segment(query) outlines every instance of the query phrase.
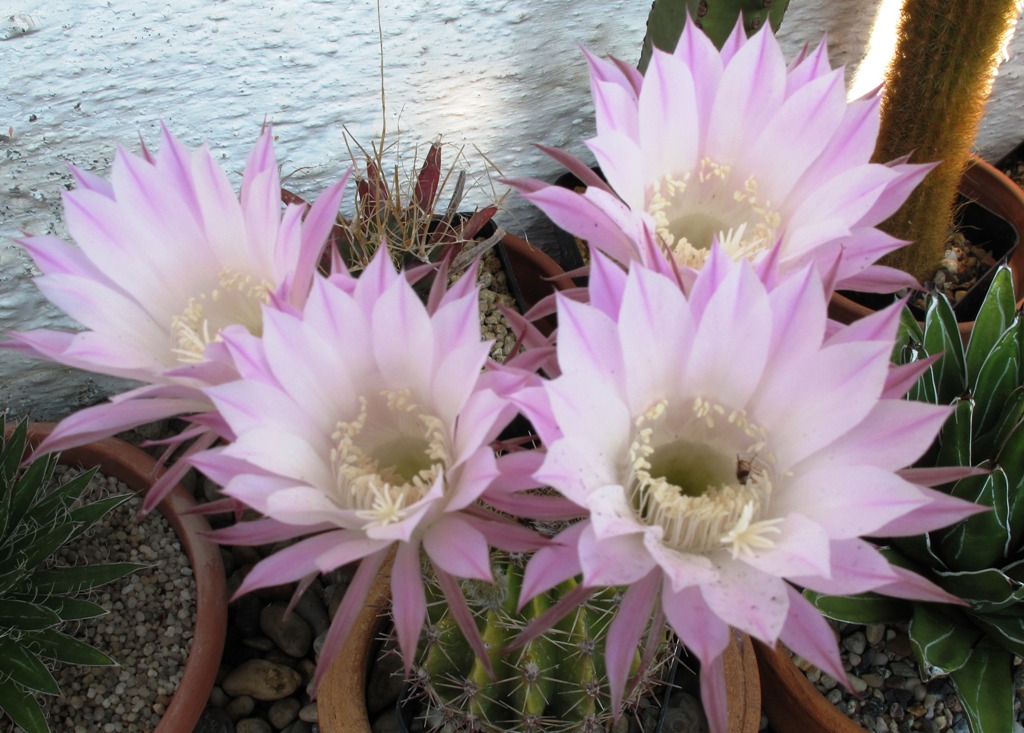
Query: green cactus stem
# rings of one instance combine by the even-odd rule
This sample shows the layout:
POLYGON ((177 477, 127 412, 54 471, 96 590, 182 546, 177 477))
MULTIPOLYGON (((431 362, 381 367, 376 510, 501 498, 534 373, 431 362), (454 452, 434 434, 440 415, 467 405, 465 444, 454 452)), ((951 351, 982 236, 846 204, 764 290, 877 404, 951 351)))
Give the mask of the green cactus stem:
POLYGON ((777 32, 790 0, 654 0, 647 22, 647 30, 638 67, 641 72, 645 71, 651 55, 652 44, 662 50, 669 52, 673 51, 681 34, 688 15, 711 39, 719 49, 733 30, 742 14, 745 29, 748 35, 762 27, 767 20, 777 32))
POLYGON ((890 254, 883 263, 902 269, 923 281, 931 280, 943 256, 958 184, 967 162, 1005 40, 1016 20, 1019 0, 976 0, 959 4, 948 0, 905 0, 899 29, 897 51, 887 76, 881 124, 874 160, 882 163, 910 154, 912 163, 942 161, 883 228, 891 234, 915 243, 890 254))
MULTIPOLYGON (((572 580, 531 600, 520 613, 514 609, 522 581, 523 564, 512 556, 495 562, 496 585, 465 582, 466 597, 478 620, 495 674, 492 680, 461 635, 439 592, 428 592, 430 621, 415 684, 451 730, 480 731, 542 731, 546 733, 607 730, 614 718, 605 681, 604 639, 620 598, 613 588, 601 591, 545 633, 509 655, 501 654, 531 620, 539 616, 577 583, 572 580)), ((637 701, 659 684, 658 671, 672 657, 669 643, 664 639, 650 666, 642 670, 640 652, 636 653, 631 674, 637 681, 627 693, 627 704, 637 701)))

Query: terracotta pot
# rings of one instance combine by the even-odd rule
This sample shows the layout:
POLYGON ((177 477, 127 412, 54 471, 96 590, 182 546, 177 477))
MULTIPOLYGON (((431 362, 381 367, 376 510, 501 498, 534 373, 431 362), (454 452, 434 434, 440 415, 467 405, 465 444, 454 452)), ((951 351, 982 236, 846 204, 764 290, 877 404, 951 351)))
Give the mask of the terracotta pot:
MULTIPOLYGON (((205 708, 218 671, 225 640, 227 621, 227 597, 225 571, 217 545, 200 535, 211 530, 206 519, 199 515, 185 513, 197 506, 194 497, 182 486, 178 484, 157 508, 174 530, 189 558, 194 577, 196 612, 192 643, 181 680, 154 733, 191 733, 205 708)), ((83 468, 99 467, 99 473, 120 480, 136 493, 143 494, 152 484, 156 461, 143 451, 121 440, 110 438, 60 452, 60 464, 83 468)), ((29 425, 29 443, 34 446, 53 430, 53 424, 33 423, 29 425)))
MULTIPOLYGON (((960 193, 989 212, 1004 220, 1016 232, 1016 241, 1009 243, 992 243, 1003 245, 1002 250, 1012 271, 1015 293, 1019 296, 1018 308, 1024 305, 1024 191, 998 169, 978 157, 972 157, 960 183, 960 193)), ((872 313, 872 309, 840 294, 835 294, 830 303, 828 316, 843 323, 850 323, 872 313)), ((973 320, 959 323, 962 341, 966 344, 973 326, 973 320)), ((987 286, 987 280, 982 280, 974 287, 981 287, 983 293, 987 286)))
MULTIPOLYGON (((544 298, 556 290, 566 290, 575 286, 574 282, 564 276, 565 272, 558 263, 545 253, 529 244, 526 240, 514 235, 506 234, 497 248, 498 255, 509 281, 509 288, 520 310, 524 313, 544 298)), ((546 335, 555 329, 556 323, 554 315, 538 320, 538 327, 546 335)))
MULTIPOLYGON (((372 585, 365 606, 356 619, 352 632, 322 681, 317 701, 319 724, 322 733, 371 733, 371 724, 367 711, 366 690, 367 680, 378 646, 376 642, 385 619, 390 598, 390 576, 387 563, 372 585)), ((761 688, 757 661, 751 639, 735 632, 725 654, 726 685, 729 704, 729 733, 757 733, 761 718, 761 688)))
POLYGON ((864 729, 842 713, 823 696, 807 678, 784 649, 773 649, 755 640, 753 646, 759 668, 764 709, 774 733, 864 733, 864 729))

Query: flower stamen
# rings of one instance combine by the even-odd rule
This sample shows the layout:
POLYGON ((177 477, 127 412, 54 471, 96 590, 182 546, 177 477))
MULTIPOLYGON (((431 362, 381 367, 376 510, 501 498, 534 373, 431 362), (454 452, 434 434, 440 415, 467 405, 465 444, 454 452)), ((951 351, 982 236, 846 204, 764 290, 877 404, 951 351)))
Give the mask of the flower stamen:
POLYGON ((726 252, 735 260, 742 258, 754 258, 774 245, 782 222, 781 213, 773 208, 771 201, 760 196, 758 180, 751 174, 740 185, 732 181, 733 168, 704 157, 694 171, 687 171, 680 180, 668 176, 654 183, 648 196, 647 211, 654 219, 656 231, 665 249, 684 265, 696 268, 702 267, 709 254, 712 241, 717 238, 726 252))
POLYGON ((202 362, 207 344, 221 340, 221 331, 228 326, 237 324, 246 327, 254 336, 262 335, 262 317, 261 306, 269 302, 272 285, 265 281, 255 281, 251 275, 245 275, 229 270, 223 270, 220 274, 217 286, 209 291, 190 298, 182 312, 171 319, 170 330, 174 346, 171 350, 181 364, 192 364, 202 362))
POLYGON ((411 399, 409 390, 382 390, 372 404, 364 395, 359 398, 359 412, 352 421, 339 421, 331 437, 335 444, 330 456, 336 483, 335 501, 344 508, 353 509, 358 517, 368 523, 363 528, 381 527, 404 520, 413 505, 425 496, 443 473, 449 459, 449 450, 443 421, 436 416, 426 413, 411 399))
POLYGON ((775 546, 770 536, 781 532, 777 526, 781 519, 761 519, 769 507, 772 490, 771 471, 777 460, 767 449, 767 435, 763 427, 750 422, 744 410, 727 411, 724 406, 698 396, 692 403, 690 419, 680 427, 670 419, 667 400, 658 401, 635 420, 634 437, 628 452, 632 476, 627 489, 634 511, 646 524, 663 527, 663 543, 678 551, 693 553, 709 553, 726 546, 734 557, 750 555, 775 546), (742 453, 729 455, 720 450, 723 443, 741 446, 742 453), (716 422, 715 416, 726 418, 716 422))

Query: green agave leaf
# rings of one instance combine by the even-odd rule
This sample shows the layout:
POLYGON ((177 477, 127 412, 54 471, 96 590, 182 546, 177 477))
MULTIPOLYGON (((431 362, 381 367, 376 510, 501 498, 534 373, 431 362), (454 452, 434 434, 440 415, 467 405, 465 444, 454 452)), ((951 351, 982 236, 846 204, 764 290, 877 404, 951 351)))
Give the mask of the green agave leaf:
POLYGON ((58 625, 62 619, 52 610, 42 605, 23 600, 9 599, 0 599, 0 628, 4 627, 24 631, 49 628, 58 625))
POLYGON ((96 469, 94 468, 74 476, 37 503, 33 510, 33 515, 42 518, 49 518, 59 513, 67 511, 74 501, 79 498, 96 473, 96 469))
POLYGON ((1018 422, 1000 447, 995 460, 995 465, 1003 469, 1010 485, 1016 487, 1024 480, 1024 422, 1018 422))
POLYGON ((86 565, 42 571, 34 574, 31 579, 31 588, 43 593, 74 594, 95 588, 126 576, 146 566, 141 564, 125 562, 97 565, 86 565))
POLYGON ((976 406, 975 413, 975 431, 979 436, 996 425, 1009 397, 1013 390, 1021 385, 1020 355, 1017 340, 1018 334, 1016 329, 1005 331, 983 363, 976 382, 971 387, 976 406))
POLYGON ((44 664, 26 648, 8 638, 0 639, 0 677, 9 676, 19 684, 30 689, 54 695, 60 694, 59 688, 52 675, 44 664))
POLYGON ((925 568, 940 567, 945 567, 944 562, 936 552, 932 544, 930 532, 925 534, 894 538, 888 540, 894 549, 905 556, 911 561, 925 568))
POLYGON ((974 455, 980 459, 994 457, 997 450, 1004 443, 1011 433, 1024 418, 1024 386, 1017 386, 1008 396, 998 419, 994 427, 974 439, 973 444, 974 455))
POLYGON ((15 477, 22 459, 27 441, 27 420, 21 420, 7 441, 0 440, 1 447, 0 452, 0 476, 3 480, 3 484, 8 487, 15 477))
POLYGON ((982 365, 989 353, 1012 322, 1016 308, 1010 268, 1002 264, 997 270, 979 311, 966 350, 966 366, 969 384, 976 384, 982 365))
POLYGON ((31 651, 42 657, 80 666, 108 666, 116 663, 112 659, 92 646, 66 634, 50 629, 28 633, 23 636, 22 641, 31 651))
POLYGON ((28 733, 49 733, 46 721, 39 704, 31 693, 10 679, 0 682, 0 712, 6 713, 16 725, 28 733))
POLYGON ((71 519, 77 524, 70 539, 80 536, 111 511, 134 497, 134 494, 123 494, 108 497, 94 501, 71 512, 71 519))
MULTIPOLYGON (((990 567, 994 564, 1001 564, 1009 537, 1006 527, 1000 524, 999 517, 995 511, 975 514, 945 530, 933 533, 938 551, 947 567, 956 570, 975 570, 990 567)), ((991 507, 998 503, 1006 504, 1008 490, 1005 473, 999 472, 986 475, 966 477, 955 483, 951 492, 954 496, 985 506, 991 507)))
POLYGON ((953 402, 954 410, 942 427, 939 436, 939 450, 936 458, 935 465, 940 466, 971 466, 972 444, 972 422, 974 406, 974 400, 955 398, 953 402))
MULTIPOLYGON (((21 564, 16 564, 11 569, 0 574, 0 594, 7 595, 11 588, 18 584, 31 571, 21 564)), ((0 567, 9 566, 11 561, 6 560, 0 563, 0 567)))
POLYGON ((918 322, 909 308, 905 307, 901 310, 899 324, 891 359, 894 363, 904 364, 917 359, 923 342, 923 332, 918 322))
POLYGON ((953 612, 936 604, 918 603, 914 607, 908 630, 910 641, 924 679, 945 675, 966 664, 975 645, 982 636, 982 632, 967 621, 962 613, 953 612))
POLYGON ((50 609, 60 617, 62 621, 82 620, 106 615, 108 611, 104 607, 92 602, 80 599, 58 595, 51 595, 36 599, 37 603, 50 609))
POLYGON ((866 624, 893 621, 907 618, 913 607, 911 603, 903 600, 871 593, 848 596, 835 596, 822 594, 806 589, 803 594, 822 614, 831 619, 848 623, 866 624))
POLYGON ((13 531, 16 526, 24 520, 32 518, 31 510, 32 506, 42 494, 52 475, 57 463, 56 456, 48 455, 31 463, 24 471, 16 483, 12 493, 8 528, 13 531))
POLYGON ((972 733, 1013 733, 1013 709, 1014 691, 1012 681, 1012 654, 983 639, 975 649, 967 663, 952 673, 950 677, 962 704, 972 733))
POLYGON ((1024 656, 1024 616, 1022 616, 1020 608, 1014 608, 1015 613, 1003 614, 973 614, 973 622, 987 634, 989 639, 1017 656, 1024 656))
POLYGON ((972 611, 983 613, 997 612, 1011 607, 1024 600, 1024 584, 1011 578, 1000 569, 988 568, 965 572, 955 572, 937 571, 935 575, 942 588, 970 604, 972 611))
POLYGON ((71 537, 75 526, 64 521, 58 523, 42 525, 36 530, 20 537, 11 545, 19 564, 29 571, 36 568, 59 549, 66 544, 71 537))
POLYGON ((947 404, 964 392, 966 386, 964 352, 956 318, 948 299, 941 294, 929 297, 929 304, 926 312, 923 343, 928 355, 942 354, 942 356, 930 369, 933 375, 936 388, 936 404, 947 404))

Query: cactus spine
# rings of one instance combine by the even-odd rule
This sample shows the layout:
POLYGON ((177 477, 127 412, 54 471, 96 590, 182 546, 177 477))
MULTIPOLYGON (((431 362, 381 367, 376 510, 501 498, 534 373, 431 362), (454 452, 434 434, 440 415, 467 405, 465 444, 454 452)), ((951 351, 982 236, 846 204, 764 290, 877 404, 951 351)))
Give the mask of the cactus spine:
POLYGON ((652 45, 667 52, 673 52, 689 15, 720 49, 742 15, 745 29, 748 35, 762 27, 769 20, 773 29, 778 30, 790 0, 654 0, 647 22, 647 30, 638 67, 641 72, 645 71, 650 58, 652 45))
MULTIPOLYGON (((431 708, 439 712, 447 730, 470 731, 606 731, 615 717, 604 680, 604 639, 620 598, 613 588, 601 591, 542 635, 507 656, 501 652, 531 620, 541 614, 577 583, 572 580, 531 600, 520 613, 515 608, 522 580, 523 565, 517 557, 505 557, 495 564, 496 585, 464 583, 467 599, 477 618, 496 678, 491 681, 482 663, 473 654, 448 612, 439 591, 428 594, 430 622, 421 653, 415 684, 431 708)), ((626 705, 641 698, 659 684, 658 673, 671 654, 670 644, 663 637, 648 669, 641 669, 641 654, 636 652, 631 673, 637 679, 626 699, 626 705)))

